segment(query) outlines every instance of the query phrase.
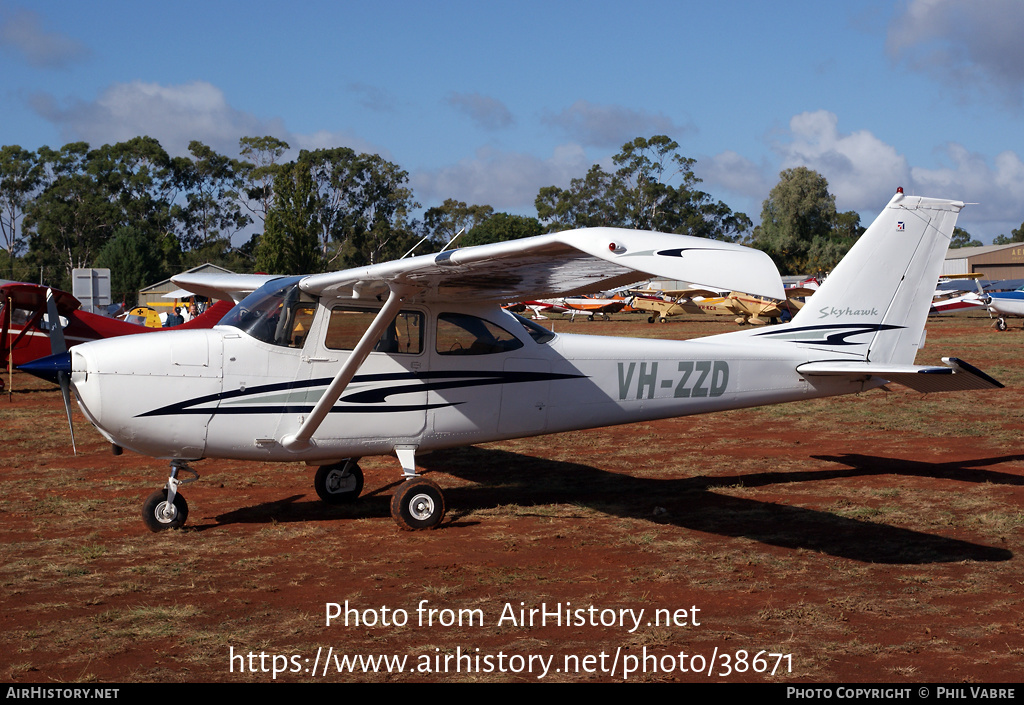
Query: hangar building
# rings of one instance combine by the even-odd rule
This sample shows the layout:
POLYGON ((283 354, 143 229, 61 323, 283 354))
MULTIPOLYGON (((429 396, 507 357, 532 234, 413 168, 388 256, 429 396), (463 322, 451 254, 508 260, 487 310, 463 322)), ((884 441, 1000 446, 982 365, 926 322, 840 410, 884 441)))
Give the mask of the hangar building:
POLYGON ((1024 243, 1013 243, 1006 245, 997 245, 951 249, 947 253, 942 271, 942 275, 980 273, 984 279, 1000 280, 1024 278, 1024 243))

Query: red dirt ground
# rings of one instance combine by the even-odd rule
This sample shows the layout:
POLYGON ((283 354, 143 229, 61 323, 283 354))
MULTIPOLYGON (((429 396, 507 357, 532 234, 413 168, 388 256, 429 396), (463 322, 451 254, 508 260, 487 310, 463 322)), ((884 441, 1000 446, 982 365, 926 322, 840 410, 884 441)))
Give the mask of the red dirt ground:
MULTIPOLYGON (((421 470, 445 489, 449 514, 438 531, 399 532, 389 515, 389 499, 400 473, 393 458, 365 458, 365 497, 353 507, 325 507, 312 490, 312 468, 210 460, 195 465, 203 480, 183 489, 191 510, 186 530, 151 535, 137 518, 142 501, 166 478, 165 463, 126 453, 118 458, 76 412, 79 454, 70 455, 59 391, 16 374, 11 401, 0 400, 0 516, 3 592, 1 678, 9 682, 527 681, 876 682, 1020 682, 1024 676, 1024 454, 1021 448, 1020 329, 996 336, 983 320, 966 318, 930 324, 928 354, 959 355, 1010 385, 1007 390, 923 397, 901 388, 821 401, 571 433, 435 453, 420 458, 421 470), (358 667, 338 673, 341 655, 408 657, 402 673, 358 667), (520 623, 519 611, 544 606, 573 616, 571 623, 520 623), (346 604, 359 611, 359 625, 340 617, 327 626, 328 604, 346 604), (641 626, 589 623, 644 609, 641 626), (675 618, 669 625, 654 624, 655 609, 675 618)), ((685 322, 659 327, 615 322, 574 325, 584 332, 681 335, 685 322)))

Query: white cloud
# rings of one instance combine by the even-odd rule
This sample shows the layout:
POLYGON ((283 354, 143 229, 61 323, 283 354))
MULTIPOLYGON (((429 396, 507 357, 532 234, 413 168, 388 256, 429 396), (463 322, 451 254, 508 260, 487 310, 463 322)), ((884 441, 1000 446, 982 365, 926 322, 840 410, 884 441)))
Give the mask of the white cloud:
POLYGON ((771 168, 764 164, 758 165, 747 158, 733 151, 725 151, 715 156, 699 159, 694 168, 696 175, 703 180, 702 190, 711 193, 717 187, 759 202, 765 198, 776 181, 772 180, 777 174, 770 174, 771 168))
POLYGON ((648 137, 656 135, 666 135, 675 140, 693 128, 679 125, 663 114, 653 114, 617 105, 597 105, 584 100, 579 100, 557 114, 547 114, 541 119, 544 123, 562 130, 572 139, 584 145, 617 148, 637 137, 648 137))
POLYGON ((992 159, 972 152, 956 142, 944 145, 937 155, 944 165, 935 168, 910 165, 904 156, 866 130, 845 134, 838 131, 838 118, 827 110, 797 115, 790 122, 790 140, 776 145, 783 169, 804 165, 822 174, 827 180, 840 210, 854 210, 873 217, 879 206, 890 198, 897 186, 903 186, 907 193, 942 198, 950 198, 976 204, 966 209, 961 217, 961 227, 978 230, 974 234, 987 241, 1005 230, 1006 223, 1020 223, 1024 217, 1024 162, 1016 152, 1004 151, 992 159))
POLYGON ((32 97, 31 102, 36 112, 59 127, 64 138, 69 141, 83 140, 94 146, 123 141, 142 135, 154 137, 171 155, 185 155, 190 140, 199 140, 221 152, 236 153, 239 137, 271 135, 289 141, 282 123, 279 119, 265 120, 231 107, 220 89, 204 81, 171 86, 135 81, 110 85, 95 101, 70 100, 63 107, 51 95, 39 94, 32 97))
POLYGON ((949 165, 932 169, 917 167, 912 169, 914 186, 919 194, 945 196, 977 204, 964 211, 965 216, 973 222, 1020 223, 1024 218, 1024 163, 1019 155, 1010 151, 1001 152, 990 162, 985 156, 971 152, 959 143, 946 144, 942 153, 949 165))
POLYGON ((0 22, 0 46, 23 57, 30 65, 41 68, 66 68, 91 56, 90 50, 78 41, 60 33, 44 31, 39 15, 32 11, 21 9, 14 12, 7 18, 0 22))
POLYGON ((498 211, 509 211, 515 213, 533 213, 536 196, 542 187, 553 185, 567 186, 571 179, 585 174, 591 164, 580 145, 569 144, 556 148, 551 156, 545 159, 521 153, 503 152, 487 147, 479 149, 473 158, 464 159, 453 165, 432 171, 421 171, 411 175, 410 180, 418 199, 425 204, 442 201, 447 198, 454 198, 470 204, 490 205, 498 211))
POLYGON ((910 183, 911 173, 905 158, 865 129, 844 135, 838 131, 838 119, 835 114, 823 110, 796 115, 790 122, 790 141, 774 146, 781 157, 781 170, 804 165, 822 174, 829 182, 830 191, 835 194, 839 210, 855 210, 870 209, 880 202, 884 203, 899 186, 906 186, 910 183))
POLYGON ((477 93, 463 93, 451 92, 446 99, 446 102, 455 109, 469 117, 477 126, 487 130, 497 130, 512 126, 515 121, 513 116, 505 104, 495 98, 477 93))
POLYGON ((50 95, 36 94, 29 101, 36 112, 59 128, 65 141, 85 141, 94 147, 128 140, 138 136, 149 136, 157 139, 171 156, 187 156, 189 142, 197 140, 224 154, 237 155, 240 138, 247 136, 272 136, 287 142, 291 148, 283 158, 294 159, 302 148, 310 150, 347 146, 359 152, 374 153, 390 160, 388 151, 347 132, 322 130, 309 134, 291 133, 280 118, 264 119, 232 107, 221 90, 213 85, 202 81, 170 86, 137 81, 130 83, 110 85, 95 101, 69 100, 63 105, 50 95))
POLYGON ((993 93, 1007 103, 1019 105, 1024 94, 1024 44, 1020 40, 1024 32, 1024 4, 1018 0, 975 0, 969 3, 958 0, 911 0, 902 13, 894 17, 888 30, 887 49, 896 60, 903 61, 912 69, 932 74, 944 83, 954 83, 962 89, 972 92, 982 87, 993 89, 993 93))

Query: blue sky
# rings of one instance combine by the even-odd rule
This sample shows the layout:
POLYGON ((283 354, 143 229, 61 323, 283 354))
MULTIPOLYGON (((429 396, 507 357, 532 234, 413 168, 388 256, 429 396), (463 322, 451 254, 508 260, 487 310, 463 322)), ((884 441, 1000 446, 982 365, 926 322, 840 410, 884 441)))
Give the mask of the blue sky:
POLYGON ((450 198, 534 216, 533 200, 542 186, 565 186, 596 162, 611 167, 610 158, 632 137, 667 134, 678 142, 711 195, 755 219, 782 169, 805 165, 825 175, 841 210, 857 210, 868 223, 900 185, 909 193, 977 202, 962 213, 959 224, 986 243, 1024 223, 1024 3, 1017 0, 708 1, 431 1, 321 2, 73 2, 0 0, 0 143, 35 149, 84 139, 95 147, 147 133, 179 155, 193 138, 234 156, 240 136, 275 135, 296 149, 342 146, 378 153, 408 170, 416 198, 427 208, 450 198))

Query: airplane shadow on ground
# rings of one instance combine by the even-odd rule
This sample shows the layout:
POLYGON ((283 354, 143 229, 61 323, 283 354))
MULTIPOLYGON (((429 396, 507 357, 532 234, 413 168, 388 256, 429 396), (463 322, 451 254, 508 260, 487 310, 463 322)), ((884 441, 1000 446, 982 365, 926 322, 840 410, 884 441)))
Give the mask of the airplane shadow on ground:
MULTIPOLYGON (((1008 550, 839 515, 826 510, 809 509, 720 493, 715 488, 741 487, 747 490, 763 487, 890 474, 895 476, 894 488, 901 477, 926 477, 980 483, 1024 485, 1024 477, 982 468, 1024 459, 1024 454, 958 462, 934 463, 853 454, 811 456, 820 461, 840 463, 848 468, 672 479, 648 479, 604 471, 588 465, 537 458, 496 449, 469 447, 424 454, 416 459, 424 474, 442 472, 477 484, 473 486, 444 489, 448 514, 440 529, 454 529, 467 524, 462 518, 474 511, 515 504, 519 515, 529 514, 529 507, 555 504, 584 506, 612 516, 634 518, 695 531, 749 539, 784 548, 809 550, 869 563, 914 564, 972 561, 1006 561, 1014 555, 1008 550)), ((300 493, 275 502, 232 511, 216 517, 217 524, 283 522, 390 516, 390 498, 396 482, 370 492, 350 506, 329 506, 300 493)))

